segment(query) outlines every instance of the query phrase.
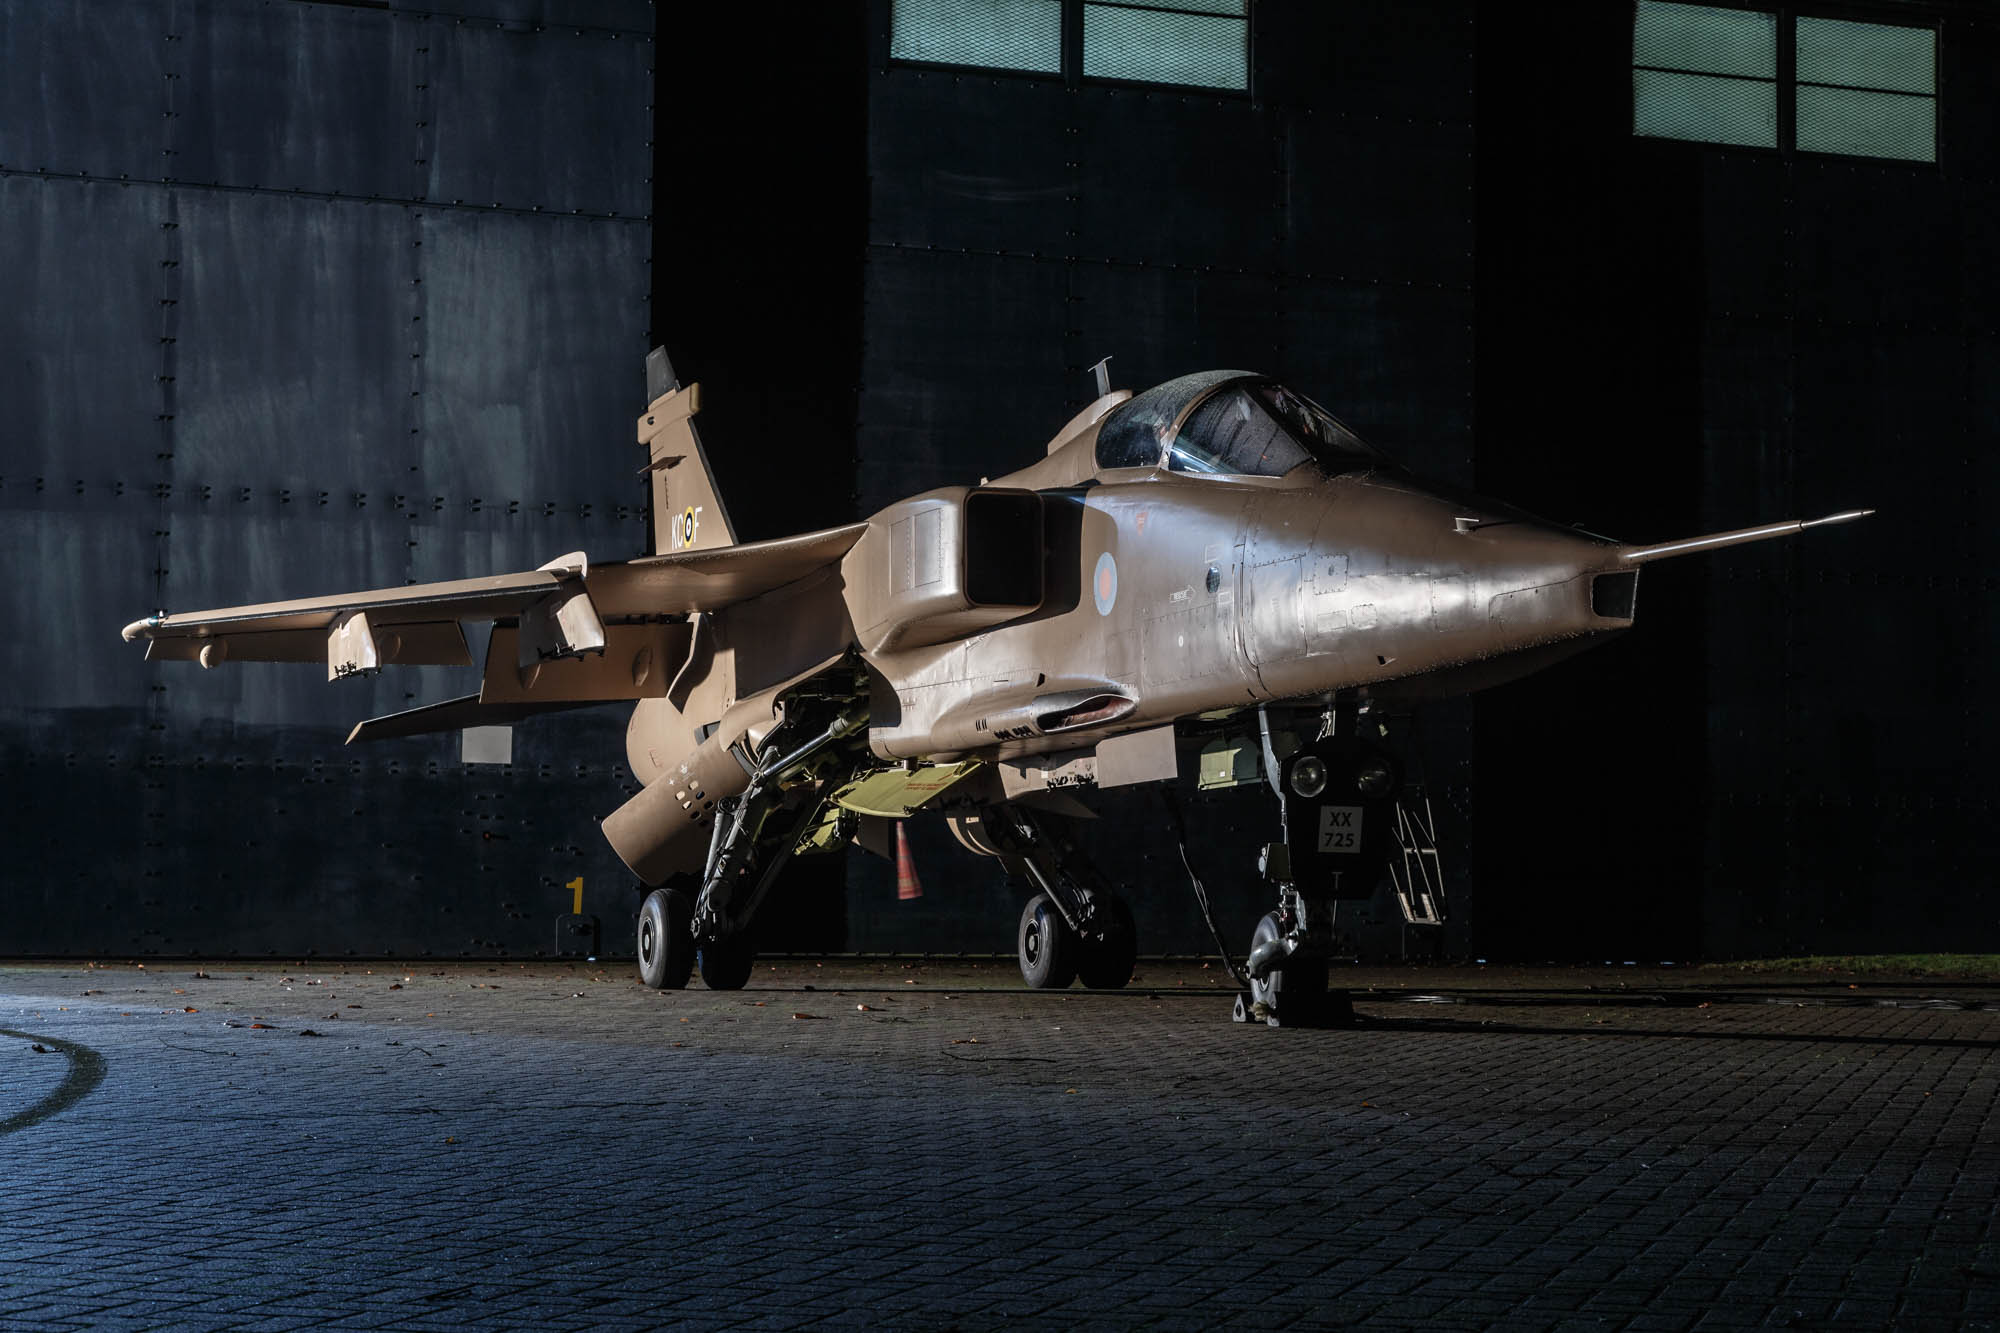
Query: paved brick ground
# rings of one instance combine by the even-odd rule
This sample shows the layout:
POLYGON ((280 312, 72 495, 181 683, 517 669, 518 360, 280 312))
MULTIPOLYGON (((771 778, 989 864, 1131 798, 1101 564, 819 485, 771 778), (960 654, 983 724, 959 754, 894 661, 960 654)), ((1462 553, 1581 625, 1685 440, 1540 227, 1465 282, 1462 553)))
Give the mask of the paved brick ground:
POLYGON ((1010 968, 806 962, 762 970, 748 993, 646 993, 619 968, 152 964, 146 967, 0 966, 0 1328, 1020 1327, 1991 1328, 1999 1321, 2000 990, 1913 983, 1806 985, 1702 973, 1371 972, 1360 1031, 1310 1032, 1232 1025, 1210 970, 1142 964, 1150 993, 1035 995, 1008 988, 1010 968))

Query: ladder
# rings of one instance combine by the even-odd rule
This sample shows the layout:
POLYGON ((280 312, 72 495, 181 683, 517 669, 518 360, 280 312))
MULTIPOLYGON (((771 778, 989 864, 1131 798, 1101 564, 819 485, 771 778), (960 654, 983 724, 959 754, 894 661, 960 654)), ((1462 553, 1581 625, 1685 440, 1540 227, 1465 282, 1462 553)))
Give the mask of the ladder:
POLYGON ((1389 866, 1390 877, 1405 920, 1410 925, 1441 926, 1446 915, 1444 883, 1437 840, 1435 820, 1428 794, 1422 787, 1408 787, 1397 797, 1395 831, 1401 855, 1391 859, 1389 866))

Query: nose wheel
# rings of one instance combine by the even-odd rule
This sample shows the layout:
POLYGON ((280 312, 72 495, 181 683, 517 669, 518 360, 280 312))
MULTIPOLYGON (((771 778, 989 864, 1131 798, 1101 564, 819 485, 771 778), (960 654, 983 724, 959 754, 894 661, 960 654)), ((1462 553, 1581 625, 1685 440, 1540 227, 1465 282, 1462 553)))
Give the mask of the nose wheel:
MULTIPOLYGON (((1233 1016, 1238 1022, 1263 1022, 1270 1026, 1351 1026, 1355 1019, 1349 994, 1344 990, 1328 990, 1328 959, 1323 955, 1294 952, 1260 974, 1252 967, 1248 996, 1238 995, 1233 1016)), ((1267 913, 1259 922, 1252 936, 1251 958, 1279 954, 1289 933, 1279 913, 1267 913)))

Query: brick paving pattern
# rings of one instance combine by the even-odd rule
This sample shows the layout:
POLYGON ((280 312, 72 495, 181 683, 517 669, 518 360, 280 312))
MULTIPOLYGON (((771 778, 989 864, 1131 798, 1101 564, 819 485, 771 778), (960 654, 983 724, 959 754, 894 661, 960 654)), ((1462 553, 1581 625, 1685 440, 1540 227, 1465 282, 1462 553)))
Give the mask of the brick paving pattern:
POLYGON ((1913 981, 1860 987, 1611 971, 1363 973, 1389 990, 1359 996, 1363 1029, 1319 1032, 1232 1025, 1212 970, 1142 962, 1142 991, 1051 995, 1009 990, 1011 966, 792 961, 762 967, 748 992, 645 992, 619 966, 150 963, 146 967, 19 964, 0 972, 0 1329, 869 1328, 1988 1329, 2000 1322, 2000 1132, 2000 990, 1913 981), (72 1070, 94 1052, 103 1081, 85 1089, 72 1070), (1416 1001, 1419 986, 1453 993, 1454 1004, 1416 1001))

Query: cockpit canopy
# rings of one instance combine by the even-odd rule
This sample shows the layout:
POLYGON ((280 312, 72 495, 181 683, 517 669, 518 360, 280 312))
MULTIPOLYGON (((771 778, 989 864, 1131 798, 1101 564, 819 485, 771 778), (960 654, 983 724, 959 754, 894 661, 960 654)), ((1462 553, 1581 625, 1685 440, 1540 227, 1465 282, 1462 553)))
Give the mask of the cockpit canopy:
POLYGON ((1268 378, 1236 369, 1183 375, 1139 394, 1107 414, 1096 441, 1096 461, 1099 469, 1164 466, 1181 473, 1218 476, 1281 477, 1310 462, 1328 476, 1382 465, 1385 459, 1337 419, 1309 399, 1268 378))

